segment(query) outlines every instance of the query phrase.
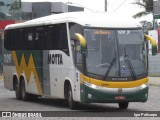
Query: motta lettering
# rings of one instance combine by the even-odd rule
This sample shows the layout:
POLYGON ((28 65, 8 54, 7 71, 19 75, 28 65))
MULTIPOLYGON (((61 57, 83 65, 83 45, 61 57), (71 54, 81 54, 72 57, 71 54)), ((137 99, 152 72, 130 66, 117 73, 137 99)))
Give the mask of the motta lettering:
POLYGON ((62 54, 48 54, 48 64, 62 65, 63 65, 63 63, 62 54))

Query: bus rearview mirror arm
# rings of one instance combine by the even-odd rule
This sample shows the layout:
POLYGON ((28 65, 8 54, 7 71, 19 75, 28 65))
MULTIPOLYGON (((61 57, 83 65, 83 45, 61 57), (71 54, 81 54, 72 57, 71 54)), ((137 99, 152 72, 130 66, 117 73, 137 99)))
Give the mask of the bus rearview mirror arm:
POLYGON ((79 33, 75 33, 75 37, 77 41, 78 40, 80 43, 81 50, 82 54, 85 54, 86 50, 86 41, 84 37, 80 34, 79 33))
POLYGON ((155 40, 151 37, 147 35, 145 35, 145 39, 149 40, 151 42, 152 46, 152 55, 156 55, 157 53, 157 44, 155 40))

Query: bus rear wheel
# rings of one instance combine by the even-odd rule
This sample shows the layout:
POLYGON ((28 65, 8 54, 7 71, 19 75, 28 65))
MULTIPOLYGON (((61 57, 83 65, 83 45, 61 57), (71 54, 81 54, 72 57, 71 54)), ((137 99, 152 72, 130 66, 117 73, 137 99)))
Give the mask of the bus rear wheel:
POLYGON ((19 86, 18 81, 16 81, 15 84, 15 92, 16 98, 17 100, 21 100, 22 98, 21 94, 20 85, 19 86))
POLYGON ((72 90, 70 85, 68 92, 68 98, 69 108, 72 109, 76 109, 78 105, 78 103, 73 100, 73 95, 72 90))
POLYGON ((22 93, 21 91, 22 96, 22 100, 27 101, 30 99, 30 95, 27 93, 26 92, 25 84, 24 80, 22 80, 21 85, 21 89, 22 93))
POLYGON ((119 104, 119 108, 122 109, 127 109, 129 104, 129 102, 124 102, 120 103, 117 104, 119 104))

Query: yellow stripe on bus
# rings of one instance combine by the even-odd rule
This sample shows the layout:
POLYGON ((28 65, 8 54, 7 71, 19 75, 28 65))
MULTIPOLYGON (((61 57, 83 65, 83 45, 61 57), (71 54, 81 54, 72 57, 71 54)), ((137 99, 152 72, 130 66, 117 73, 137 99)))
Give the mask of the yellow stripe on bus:
POLYGON ((13 61, 14 59, 14 64, 15 64, 18 75, 20 78, 20 76, 24 71, 27 81, 27 83, 29 83, 30 77, 31 76, 31 72, 33 72, 34 77, 37 87, 39 94, 40 95, 42 95, 42 89, 41 87, 39 78, 36 70, 32 54, 31 54, 29 59, 28 66, 26 64, 25 57, 23 53, 20 63, 20 65, 18 65, 18 63, 17 56, 15 51, 12 51, 13 61))
POLYGON ((139 86, 143 84, 148 83, 149 79, 147 78, 145 78, 133 81, 128 81, 114 82, 110 82, 102 80, 95 79, 87 77, 82 74, 80 75, 81 83, 82 85, 83 83, 83 81, 93 84, 99 86, 109 88, 130 88, 139 86))

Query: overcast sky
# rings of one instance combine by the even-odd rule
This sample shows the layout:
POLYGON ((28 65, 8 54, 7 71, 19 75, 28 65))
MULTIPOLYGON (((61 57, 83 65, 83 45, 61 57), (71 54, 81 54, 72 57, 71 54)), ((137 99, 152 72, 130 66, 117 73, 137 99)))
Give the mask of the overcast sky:
MULTIPOLYGON (((107 12, 112 14, 124 16, 126 19, 131 17, 138 12, 142 11, 143 9, 136 5, 133 4, 131 4, 137 0, 107 0, 108 5, 107 12)), ((90 8, 91 9, 95 11, 102 12, 104 12, 105 8, 104 7, 105 0, 22 0, 23 3, 23 1, 28 2, 32 1, 36 2, 43 1, 61 2, 65 3, 70 2, 78 4, 83 6, 87 8, 89 8, 89 9, 85 9, 85 11, 89 11, 90 8)), ((148 15, 148 16, 138 19, 136 20, 140 21, 143 20, 152 21, 152 15, 148 15)))

